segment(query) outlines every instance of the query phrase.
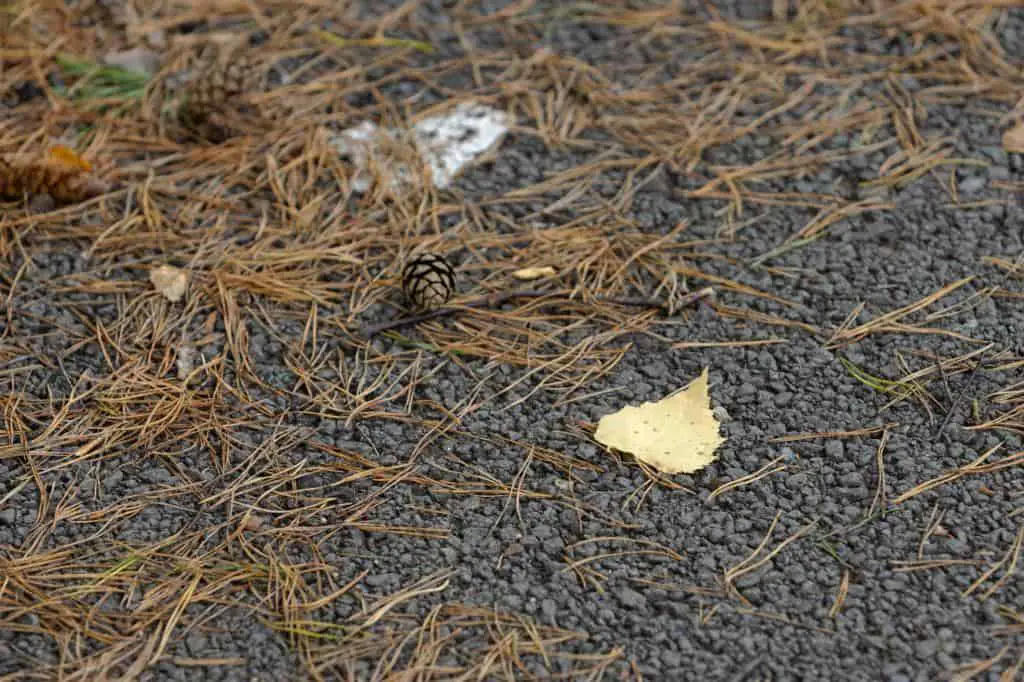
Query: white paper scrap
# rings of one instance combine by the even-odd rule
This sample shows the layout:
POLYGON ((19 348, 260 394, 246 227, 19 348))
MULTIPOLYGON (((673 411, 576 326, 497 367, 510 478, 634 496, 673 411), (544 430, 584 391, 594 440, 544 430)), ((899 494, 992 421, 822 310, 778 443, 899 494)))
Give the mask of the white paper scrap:
POLYGON ((346 130, 331 140, 340 155, 350 158, 357 169, 351 181, 355 192, 366 192, 372 184, 374 176, 380 177, 393 192, 412 183, 417 176, 409 158, 402 158, 402 151, 411 151, 429 166, 432 184, 441 189, 448 187, 461 170, 479 156, 497 146, 511 125, 510 117, 504 112, 473 102, 460 103, 452 112, 422 120, 412 129, 412 144, 404 144, 400 131, 380 130, 374 123, 366 122, 346 130))

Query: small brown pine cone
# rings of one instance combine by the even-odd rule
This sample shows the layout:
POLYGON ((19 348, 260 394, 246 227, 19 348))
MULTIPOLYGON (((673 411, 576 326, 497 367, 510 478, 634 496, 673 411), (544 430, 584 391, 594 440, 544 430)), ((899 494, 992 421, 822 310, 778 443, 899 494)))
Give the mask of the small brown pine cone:
POLYGON ((263 71, 258 60, 251 56, 244 55, 220 60, 209 66, 186 88, 186 108, 188 115, 194 119, 200 119, 224 109, 233 107, 236 103, 232 101, 243 95, 262 90, 263 71))
POLYGON ((427 253, 419 256, 408 262, 403 269, 402 278, 403 291, 408 300, 417 308, 423 310, 437 309, 449 301, 455 290, 455 271, 449 262, 441 255, 427 253))
POLYGON ((110 185, 84 170, 49 162, 36 162, 16 164, 0 159, 0 196, 9 200, 21 199, 26 196, 48 194, 56 201, 62 203, 73 203, 87 200, 100 195, 110 190, 110 185))

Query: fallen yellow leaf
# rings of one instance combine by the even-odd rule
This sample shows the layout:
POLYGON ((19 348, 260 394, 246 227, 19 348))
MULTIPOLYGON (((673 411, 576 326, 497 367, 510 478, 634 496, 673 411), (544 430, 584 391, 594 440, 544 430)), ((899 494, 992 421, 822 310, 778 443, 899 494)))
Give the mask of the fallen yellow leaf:
POLYGON ((665 473, 690 473, 705 467, 716 459, 715 451, 725 440, 719 433, 719 423, 711 409, 708 388, 708 368, 684 389, 656 402, 646 402, 641 407, 629 406, 600 419, 594 438, 605 446, 632 454, 638 459, 665 473))
POLYGON ((187 290, 188 278, 186 272, 173 266, 164 265, 150 271, 150 280, 156 290, 172 303, 180 301, 187 290))
POLYGON ((542 267, 530 267, 517 270, 512 273, 512 276, 520 280, 531 280, 556 274, 556 270, 550 266, 546 266, 542 267))
POLYGON ((1003 136, 1003 145, 1006 151, 1016 153, 1024 153, 1024 120, 1012 128, 1006 131, 1003 136))
POLYGON ((93 170, 92 166, 89 162, 67 146, 61 145, 53 146, 49 151, 49 159, 59 164, 76 170, 88 172, 93 170))

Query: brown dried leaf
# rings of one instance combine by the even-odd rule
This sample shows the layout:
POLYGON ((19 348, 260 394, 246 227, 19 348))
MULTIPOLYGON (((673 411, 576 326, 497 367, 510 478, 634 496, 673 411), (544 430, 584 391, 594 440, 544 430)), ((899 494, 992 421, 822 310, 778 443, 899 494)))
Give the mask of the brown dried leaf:
POLYGON ((1016 153, 1024 153, 1024 121, 1018 123, 1012 128, 1006 131, 1003 136, 1003 145, 1006 151, 1016 153))
POLYGON ((164 265, 151 271, 150 279, 156 290, 172 303, 180 301, 186 292, 188 283, 188 277, 185 271, 172 266, 164 265))

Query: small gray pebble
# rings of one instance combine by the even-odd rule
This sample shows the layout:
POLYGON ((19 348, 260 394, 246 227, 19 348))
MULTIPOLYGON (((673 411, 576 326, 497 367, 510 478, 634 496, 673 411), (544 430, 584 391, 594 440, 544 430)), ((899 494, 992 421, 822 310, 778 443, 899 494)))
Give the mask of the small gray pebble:
POLYGON ((986 185, 986 180, 983 176, 977 175, 966 178, 960 184, 959 189, 966 193, 974 193, 983 189, 986 185))
POLYGON ((625 607, 633 609, 642 609, 647 607, 647 599, 641 594, 630 588, 622 588, 618 593, 619 600, 625 607))
POLYGON ((938 648, 938 642, 934 638, 918 641, 915 647, 916 654, 921 658, 932 658, 936 655, 938 648))
POLYGON ((845 447, 842 441, 834 439, 826 442, 825 447, 825 453, 829 458, 838 459, 844 457, 845 447))

